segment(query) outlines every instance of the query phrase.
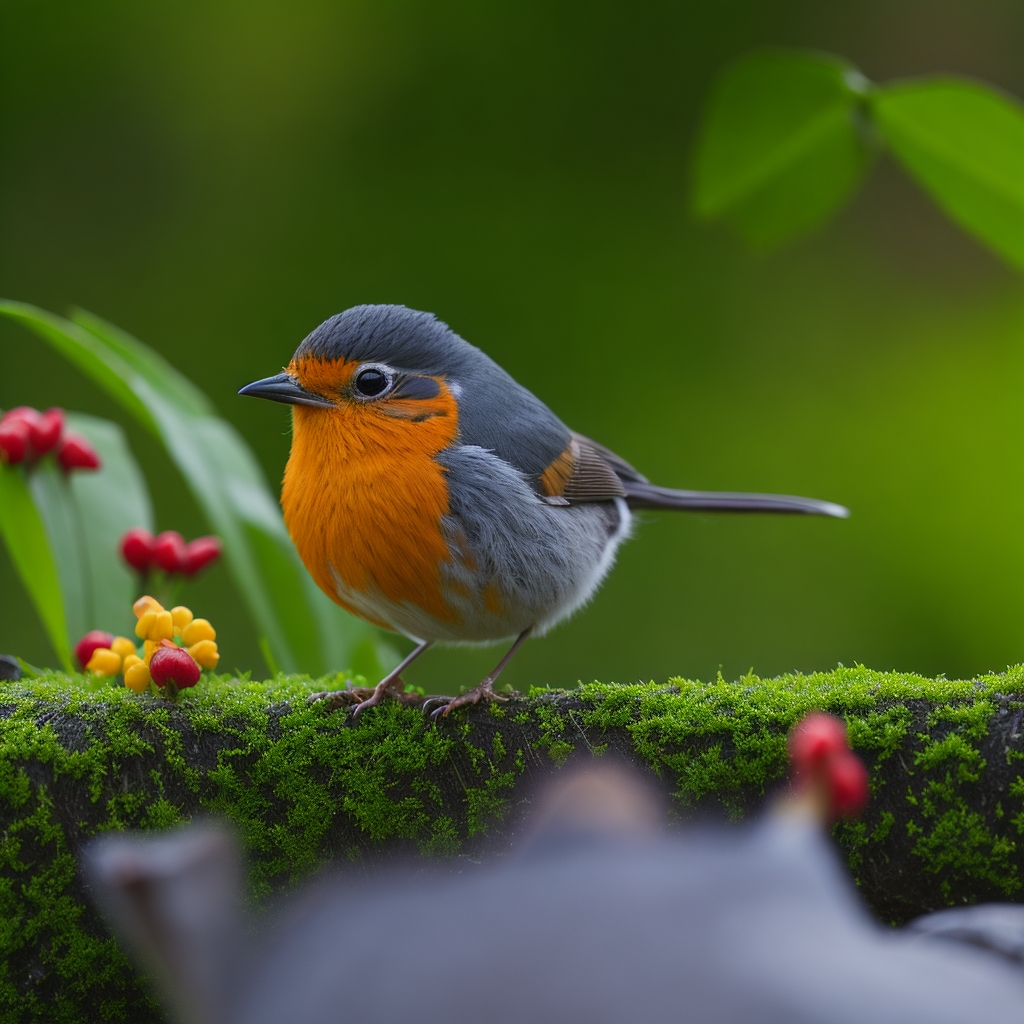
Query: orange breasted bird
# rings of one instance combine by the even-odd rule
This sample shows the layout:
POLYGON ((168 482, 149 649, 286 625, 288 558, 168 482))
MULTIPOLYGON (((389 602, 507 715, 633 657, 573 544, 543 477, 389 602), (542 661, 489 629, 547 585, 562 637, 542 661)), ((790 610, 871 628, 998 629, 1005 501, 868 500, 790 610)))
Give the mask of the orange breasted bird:
POLYGON ((284 372, 248 385, 238 392, 292 405, 293 436, 281 497, 286 524, 302 560, 321 589, 343 608, 377 625, 404 634, 418 645, 355 711, 355 715, 402 689, 400 673, 434 643, 465 644, 515 641, 496 667, 477 687, 457 697, 435 697, 424 704, 435 716, 467 703, 497 699, 492 687, 501 671, 530 634, 539 637, 590 599, 611 567, 618 547, 630 534, 635 509, 796 513, 846 517, 848 510, 827 502, 792 496, 675 490, 656 486, 612 451, 570 430, 544 403, 433 315, 389 304, 353 307, 325 321, 301 343, 284 372))

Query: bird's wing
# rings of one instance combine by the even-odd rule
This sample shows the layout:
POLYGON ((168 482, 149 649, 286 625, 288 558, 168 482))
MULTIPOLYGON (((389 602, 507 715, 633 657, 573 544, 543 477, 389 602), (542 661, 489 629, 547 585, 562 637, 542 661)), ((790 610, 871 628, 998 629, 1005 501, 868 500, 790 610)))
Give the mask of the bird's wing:
POLYGON ((700 510, 736 512, 765 512, 821 515, 844 518, 849 515, 848 509, 832 503, 798 496, 728 492, 711 492, 671 489, 653 485, 627 462, 600 444, 574 433, 568 446, 540 475, 540 489, 547 502, 560 505, 602 501, 623 497, 631 509, 700 510))
POLYGON ((621 464, 624 472, 636 473, 627 464, 602 447, 573 432, 567 446, 547 467, 539 476, 539 488, 544 499, 550 504, 561 505, 607 501, 614 498, 627 496, 625 485, 612 460, 621 464))

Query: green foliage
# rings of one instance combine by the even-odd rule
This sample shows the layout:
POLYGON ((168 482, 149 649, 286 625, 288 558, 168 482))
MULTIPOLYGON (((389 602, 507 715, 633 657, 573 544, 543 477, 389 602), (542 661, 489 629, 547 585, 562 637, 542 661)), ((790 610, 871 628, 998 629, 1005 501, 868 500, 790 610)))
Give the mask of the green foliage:
POLYGON ((34 465, 0 466, 8 492, 2 515, 9 525, 3 530, 4 542, 62 663, 70 670, 70 651, 85 632, 94 628, 122 634, 131 630, 135 580, 120 558, 118 542, 125 530, 137 526, 152 528, 152 512, 145 481, 118 425, 88 415, 66 414, 66 428, 85 437, 103 460, 99 470, 63 472, 50 454, 34 465), (24 504, 26 495, 34 508, 30 511, 24 504), (52 573, 56 572, 57 586, 53 586, 52 573))
MULTIPOLYGON (((215 415, 207 397, 188 379, 141 342, 99 319, 81 311, 70 321, 20 302, 0 302, 0 312, 26 326, 65 355, 161 440, 186 481, 214 531, 223 539, 226 559, 241 596, 268 645, 274 662, 285 670, 318 673, 350 665, 353 650, 372 633, 370 628, 346 614, 320 591, 302 565, 286 531, 279 508, 250 449, 230 424, 215 415)), ((379 661, 364 654, 362 667, 379 672, 379 661)), ((66 580, 76 595, 75 577, 70 570, 66 580)), ((56 489, 47 492, 57 508, 56 489)))
POLYGON ((737 63, 721 78, 711 98, 696 153, 693 188, 693 206, 698 215, 709 218, 724 217, 751 245, 769 246, 814 227, 835 211, 860 182, 871 154, 856 121, 867 83, 851 66, 834 57, 779 52, 757 53, 737 63))
POLYGON ((123 533, 134 526, 152 529, 152 511, 145 482, 119 426, 110 422, 78 414, 67 415, 68 427, 92 442, 104 463, 98 471, 63 473, 51 458, 45 458, 27 474, 30 492, 43 520, 59 574, 68 645, 73 648, 78 639, 90 629, 103 629, 123 634, 132 628, 131 602, 135 599, 135 579, 119 557, 118 541, 123 533))
POLYGON ((755 54, 733 65, 721 78, 709 102, 694 161, 693 206, 698 216, 725 219, 754 246, 772 246, 819 224, 840 206, 863 176, 870 154, 869 138, 882 140, 950 217, 1013 264, 1024 270, 1024 111, 1017 102, 979 82, 940 77, 876 87, 841 59, 810 53, 771 52, 755 54))
MULTIPOLYGON (((72 472, 69 478, 71 497, 80 522, 83 559, 88 568, 87 586, 89 602, 84 629, 101 629, 118 634, 131 634, 135 621, 130 606, 136 595, 136 578, 119 555, 119 540, 128 529, 138 526, 153 531, 153 511, 145 479, 120 427, 109 421, 78 413, 67 413, 66 420, 69 428, 87 439, 101 456, 102 466, 97 472, 72 472)), ((75 642, 82 634, 69 629, 70 637, 75 642)))
POLYGON ((909 172, 923 185, 947 214, 1017 267, 1024 270, 1024 112, 1018 102, 979 83, 954 79, 936 78, 881 88, 872 98, 871 108, 887 143, 909 172))
POLYGON ((46 534, 58 571, 68 645, 73 648, 76 642, 89 628, 89 567, 85 560, 82 539, 82 528, 72 495, 68 477, 51 458, 45 458, 26 473, 26 481, 33 500, 45 525, 46 534))
POLYGON ((9 554, 46 628, 49 638, 62 665, 68 670, 72 668, 59 572, 43 521, 27 484, 24 465, 8 465, 0 463, 0 530, 9 554))

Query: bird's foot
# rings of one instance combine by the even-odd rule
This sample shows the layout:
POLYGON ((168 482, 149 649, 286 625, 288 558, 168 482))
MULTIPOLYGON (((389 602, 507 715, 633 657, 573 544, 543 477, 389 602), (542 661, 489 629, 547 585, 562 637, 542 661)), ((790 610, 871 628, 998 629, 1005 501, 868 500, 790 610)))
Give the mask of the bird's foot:
POLYGON ((324 703, 330 708, 353 707, 352 720, 356 720, 362 711, 381 702, 385 696, 398 700, 404 704, 420 704, 424 698, 417 691, 405 692, 405 685, 400 677, 382 680, 376 687, 349 687, 340 690, 315 692, 307 698, 307 704, 324 703))
MULTIPOLYGON (((476 687, 457 696, 443 695, 429 697, 424 700, 422 707, 424 714, 429 714, 432 719, 436 720, 440 717, 446 717, 456 708, 471 704, 476 704, 483 700, 487 702, 504 702, 508 700, 509 696, 496 694, 493 689, 494 680, 488 677, 476 687)), ((513 690, 512 695, 517 695, 513 690)))
POLYGON ((368 687, 350 687, 344 689, 329 691, 320 691, 310 694, 305 701, 307 705, 321 703, 332 709, 350 706, 367 698, 373 693, 374 688, 368 687))

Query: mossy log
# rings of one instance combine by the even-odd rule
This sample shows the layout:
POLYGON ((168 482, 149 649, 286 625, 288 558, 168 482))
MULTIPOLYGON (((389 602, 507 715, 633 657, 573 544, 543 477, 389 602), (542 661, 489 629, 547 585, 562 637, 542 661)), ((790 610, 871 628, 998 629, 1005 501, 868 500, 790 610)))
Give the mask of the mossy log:
POLYGON ((748 816, 787 775, 786 730, 807 711, 818 707, 846 717, 851 741, 871 772, 872 801, 861 822, 838 824, 833 833, 865 898, 882 919, 895 923, 946 905, 1022 898, 1024 803, 1024 667, 966 682, 871 671, 860 667, 810 675, 621 686, 594 683, 571 691, 539 690, 499 705, 462 709, 434 725, 416 707, 387 701, 350 726, 346 711, 305 702, 311 691, 340 681, 282 677, 266 682, 209 677, 173 704, 90 679, 52 674, 0 686, 0 808, 4 832, 0 873, 0 1021, 157 1020, 159 1014, 89 903, 76 871, 76 852, 89 836, 111 829, 168 827, 205 811, 233 820, 251 858, 250 889, 257 904, 335 859, 362 870, 411 854, 435 857, 498 855, 512 843, 535 781, 575 757, 614 753, 650 770, 669 797, 672 819, 748 816))

